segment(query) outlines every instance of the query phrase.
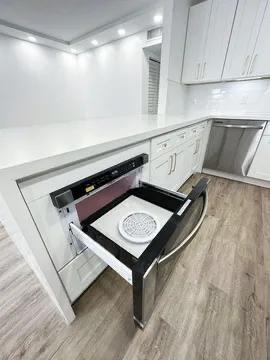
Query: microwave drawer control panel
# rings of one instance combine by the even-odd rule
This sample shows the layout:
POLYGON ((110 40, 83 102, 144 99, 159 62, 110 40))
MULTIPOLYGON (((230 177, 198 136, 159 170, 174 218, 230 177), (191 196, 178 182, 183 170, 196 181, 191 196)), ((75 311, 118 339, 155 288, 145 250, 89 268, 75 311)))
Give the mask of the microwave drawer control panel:
POLYGON ((135 169, 140 167, 148 162, 148 154, 142 154, 135 157, 89 177, 83 179, 69 186, 65 187, 50 194, 52 201, 54 206, 59 209, 80 198, 91 193, 93 191, 130 172, 135 169))

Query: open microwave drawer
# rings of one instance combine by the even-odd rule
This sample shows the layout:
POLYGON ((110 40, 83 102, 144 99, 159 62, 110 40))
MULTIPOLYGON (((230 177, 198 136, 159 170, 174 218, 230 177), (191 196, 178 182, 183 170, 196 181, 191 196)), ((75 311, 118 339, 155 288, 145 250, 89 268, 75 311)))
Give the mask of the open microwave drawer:
POLYGON ((186 245, 192 238, 199 228, 205 216, 207 204, 207 191, 208 179, 202 178, 188 195, 170 191, 145 182, 139 181, 135 187, 128 190, 92 214, 77 225, 71 221, 69 225, 72 236, 84 244, 128 282, 133 286, 133 313, 135 322, 139 327, 144 328, 154 308, 156 302, 174 266, 178 256, 186 245), (132 242, 121 235, 119 223, 132 212, 139 213, 152 214, 156 220, 155 235, 151 241, 143 242, 132 242))

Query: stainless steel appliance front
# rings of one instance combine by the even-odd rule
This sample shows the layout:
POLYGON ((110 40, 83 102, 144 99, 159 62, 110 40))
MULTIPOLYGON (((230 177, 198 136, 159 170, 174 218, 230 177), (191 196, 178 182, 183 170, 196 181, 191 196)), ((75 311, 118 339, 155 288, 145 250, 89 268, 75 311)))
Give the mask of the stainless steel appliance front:
POLYGON ((206 155, 203 167, 207 169, 215 170, 238 175, 246 176, 250 167, 266 124, 266 121, 236 120, 215 120, 212 126, 206 155))
POLYGON ((194 187, 190 194, 186 195, 154 186, 140 180, 141 169, 148 160, 147 155, 141 154, 136 157, 105 170, 97 174, 50 194, 54 205, 62 215, 64 208, 68 215, 63 223, 63 227, 68 227, 72 241, 76 240, 79 245, 79 250, 85 245, 128 282, 133 286, 133 305, 134 320, 141 328, 145 326, 154 308, 156 302, 164 287, 173 269, 177 259, 184 246, 188 243, 199 228, 205 215, 207 203, 207 196, 206 191, 208 180, 204 178, 194 187), (134 197, 138 199, 140 204, 149 203, 150 208, 158 207, 169 216, 151 242, 141 251, 129 251, 131 244, 123 244, 124 239, 119 240, 120 234, 115 237, 111 236, 117 231, 115 219, 112 215, 119 206, 129 199, 134 197), (107 221, 98 221, 104 217, 107 221), (113 231, 107 231, 113 226, 113 231))

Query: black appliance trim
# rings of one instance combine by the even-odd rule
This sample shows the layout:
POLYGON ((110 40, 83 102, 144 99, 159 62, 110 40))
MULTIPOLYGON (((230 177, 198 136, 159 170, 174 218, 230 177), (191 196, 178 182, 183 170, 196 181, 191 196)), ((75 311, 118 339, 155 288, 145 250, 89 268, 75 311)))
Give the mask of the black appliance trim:
POLYGON ((78 181, 68 186, 66 186, 50 194, 53 204, 56 208, 60 208, 67 205, 72 202, 84 196, 90 195, 93 191, 130 172, 138 168, 147 163, 149 158, 147 154, 144 153, 137 156, 113 166, 107 169, 78 181))
MULTIPOLYGON (((143 301, 142 301, 144 281, 144 277, 147 272, 155 262, 162 253, 167 241, 173 234, 177 227, 181 222, 188 212, 189 211, 184 211, 180 216, 174 213, 165 225, 157 235, 152 241, 139 258, 132 270, 133 284, 133 310, 134 316, 137 322, 143 326, 143 324, 141 324, 143 311, 142 307, 143 301)), ((205 196, 205 192, 209 181, 207 178, 202 178, 193 189, 184 201, 191 200, 186 210, 201 196, 205 196)))

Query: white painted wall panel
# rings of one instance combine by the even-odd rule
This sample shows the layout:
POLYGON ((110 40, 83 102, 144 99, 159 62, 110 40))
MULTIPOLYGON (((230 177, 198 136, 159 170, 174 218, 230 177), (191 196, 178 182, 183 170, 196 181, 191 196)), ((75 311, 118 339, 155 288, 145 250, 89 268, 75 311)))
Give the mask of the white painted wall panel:
POLYGON ((0 35, 0 75, 1 83, 0 92, 1 106, 0 127, 21 126, 51 122, 62 122, 86 119, 90 117, 101 116, 135 115, 142 113, 142 72, 143 54, 142 47, 146 34, 141 33, 114 42, 77 56, 35 44, 0 35))

